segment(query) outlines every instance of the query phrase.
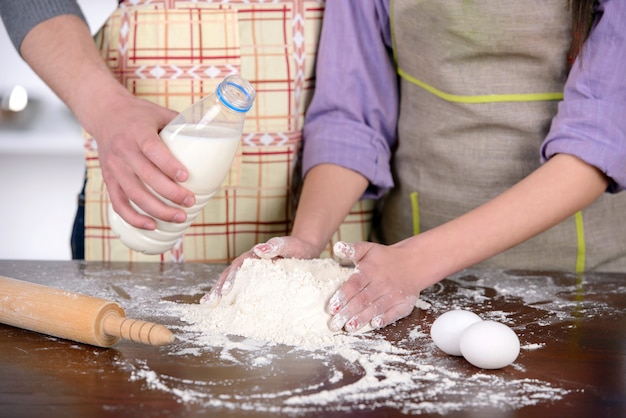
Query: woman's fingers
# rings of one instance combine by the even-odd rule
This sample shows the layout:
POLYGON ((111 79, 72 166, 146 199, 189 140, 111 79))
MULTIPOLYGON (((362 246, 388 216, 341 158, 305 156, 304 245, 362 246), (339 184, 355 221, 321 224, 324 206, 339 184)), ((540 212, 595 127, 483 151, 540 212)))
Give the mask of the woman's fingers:
POLYGON ((329 324, 330 328, 337 331, 343 329, 349 332, 354 332, 369 324, 375 328, 383 327, 410 314, 414 308, 418 295, 411 292, 411 273, 407 274, 393 261, 397 256, 392 248, 368 242, 351 243, 339 242, 334 245, 334 253, 343 258, 351 260, 355 265, 355 270, 351 276, 331 298, 327 308, 329 313, 333 316, 329 324))

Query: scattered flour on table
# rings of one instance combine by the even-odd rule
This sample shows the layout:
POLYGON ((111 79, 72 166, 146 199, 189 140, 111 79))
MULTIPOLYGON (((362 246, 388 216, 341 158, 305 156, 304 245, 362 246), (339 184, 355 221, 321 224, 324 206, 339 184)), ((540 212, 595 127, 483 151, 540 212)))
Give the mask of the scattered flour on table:
MULTIPOLYGON (((186 282, 184 269, 174 267, 158 274, 168 280, 154 284, 150 289, 136 284, 136 277, 125 270, 115 271, 115 285, 99 286, 95 296, 121 300, 130 317, 146 317, 165 322, 176 333, 177 343, 161 348, 165 355, 172 356, 172 364, 165 367, 141 358, 119 358, 117 367, 130 372, 130 380, 144 385, 147 389, 168 393, 180 402, 182 416, 189 405, 207 407, 207 414, 224 417, 246 415, 253 411, 268 416, 319 416, 320 404, 331 414, 344 412, 350 416, 376 409, 394 409, 408 415, 431 413, 447 415, 461 410, 478 415, 482 408, 498 408, 504 416, 516 414, 505 412, 533 405, 558 401, 585 389, 562 382, 555 384, 525 375, 523 357, 511 366, 517 373, 513 374, 506 370, 488 371, 459 367, 459 360, 441 354, 430 339, 428 326, 416 320, 408 332, 395 336, 393 325, 384 330, 358 335, 328 335, 326 329, 314 338, 304 337, 309 344, 321 343, 320 347, 283 346, 269 341, 285 333, 284 329, 275 331, 267 337, 236 337, 229 335, 202 316, 208 307, 195 304, 172 302, 171 295, 200 295, 206 291, 205 283, 186 282), (292 367, 297 360, 299 380, 294 380, 288 367, 292 367), (156 294, 163 298, 160 303, 154 303, 156 294)), ((499 297, 519 298, 547 315, 540 320, 515 318, 512 310, 491 310, 489 319, 507 321, 523 332, 528 325, 567 321, 579 316, 623 316, 626 312, 625 306, 606 306, 596 300, 578 301, 575 310, 571 306, 579 289, 574 284, 566 292, 549 277, 521 277, 503 272, 479 271, 474 274, 465 273, 449 279, 462 285, 453 295, 441 295, 443 285, 436 285, 424 291, 417 307, 437 315, 453 308, 481 306, 495 297, 484 292, 493 288, 499 297)), ((87 279, 74 280, 70 285, 74 291, 93 292, 94 280, 101 282, 113 273, 107 272, 87 272, 87 279)), ((523 351, 540 350, 551 335, 521 335, 523 351)), ((243 325, 243 335, 261 326, 267 336, 269 316, 257 314, 243 325)), ((626 295, 626 286, 601 290, 626 295)), ((59 286, 68 284, 65 278, 57 273, 59 286)), ((152 274, 146 273, 145 281, 151 282, 152 274)), ((241 314, 236 310, 231 310, 232 317, 241 314)), ((346 273, 350 270, 339 269, 337 273, 346 273)), ((40 275, 50 275, 50 271, 42 271, 40 275)))
MULTIPOLYGON (((487 372, 459 367, 458 360, 441 354, 430 338, 428 327, 418 322, 407 334, 394 337, 393 325, 380 332, 356 334, 334 333, 327 326, 330 316, 325 309, 331 296, 349 276, 354 269, 342 267, 333 260, 282 260, 247 260, 241 268, 230 293, 214 308, 205 305, 163 302, 159 305, 160 313, 177 319, 177 346, 171 347, 170 355, 184 359, 193 356, 195 365, 200 357, 207 371, 206 378, 192 378, 155 371, 147 364, 137 364, 132 374, 133 381, 144 381, 147 387, 177 396, 183 404, 200 404, 223 416, 240 411, 254 411, 276 415, 307 416, 318 413, 321 404, 328 413, 391 408, 406 414, 434 413, 444 415, 457 411, 487 408, 495 408, 505 411, 562 399, 574 391, 538 379, 514 377, 505 370, 487 372), (290 371, 296 361, 299 379, 294 381, 290 371), (224 374, 231 377, 224 380, 216 377, 224 374)), ((540 349, 540 343, 525 342, 524 350, 540 349)), ((421 298, 416 307, 426 310, 433 307, 421 298)), ((439 304, 436 289, 428 291, 433 303, 439 304)), ((508 312, 495 312, 494 317, 508 319, 508 312)), ((513 363, 512 368, 523 372, 523 365, 513 363)))
MULTIPOLYGON (((341 333, 331 331, 328 326, 331 315, 325 310, 334 292, 348 279, 354 268, 343 267, 338 263, 330 258, 309 260, 289 259, 285 258, 276 260, 246 259, 237 273, 232 289, 215 308, 205 305, 196 305, 186 310, 181 319, 191 324, 199 331, 241 336, 259 340, 303 347, 315 347, 336 343, 337 338, 341 338, 341 333)), ((372 330, 365 327, 363 331, 372 330)))

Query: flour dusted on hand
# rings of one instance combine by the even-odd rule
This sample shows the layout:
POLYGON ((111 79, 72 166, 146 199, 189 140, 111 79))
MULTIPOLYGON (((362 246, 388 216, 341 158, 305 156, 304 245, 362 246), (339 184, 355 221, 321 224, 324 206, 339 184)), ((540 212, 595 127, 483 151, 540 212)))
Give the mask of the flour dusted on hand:
POLYGON ((298 346, 321 346, 333 343, 336 332, 331 331, 328 326, 331 316, 326 310, 329 299, 334 293, 348 278, 354 269, 341 266, 333 259, 315 259, 311 260, 289 259, 268 260, 264 259, 246 259, 238 272, 232 289, 217 306, 199 305, 187 313, 183 320, 196 325, 195 329, 199 331, 242 336, 259 340, 298 346))

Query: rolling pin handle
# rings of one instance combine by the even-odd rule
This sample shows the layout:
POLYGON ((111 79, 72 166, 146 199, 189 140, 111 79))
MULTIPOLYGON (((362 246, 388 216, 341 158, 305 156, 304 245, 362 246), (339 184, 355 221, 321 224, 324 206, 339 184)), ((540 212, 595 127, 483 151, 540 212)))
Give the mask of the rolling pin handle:
POLYGON ((118 337, 139 343, 157 346, 168 344, 174 342, 175 336, 165 326, 158 324, 124 317, 113 314, 108 314, 103 319, 103 329, 105 333, 111 336, 118 337))

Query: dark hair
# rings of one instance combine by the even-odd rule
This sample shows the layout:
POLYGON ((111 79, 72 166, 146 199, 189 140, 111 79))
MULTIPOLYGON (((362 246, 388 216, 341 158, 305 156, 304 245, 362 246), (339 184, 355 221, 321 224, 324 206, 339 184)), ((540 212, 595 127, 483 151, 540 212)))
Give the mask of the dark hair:
POLYGON ((571 10, 572 22, 572 35, 568 59, 572 64, 576 57, 581 54, 584 43, 589 35, 593 21, 594 11, 597 4, 597 0, 568 0, 568 6, 571 10))

